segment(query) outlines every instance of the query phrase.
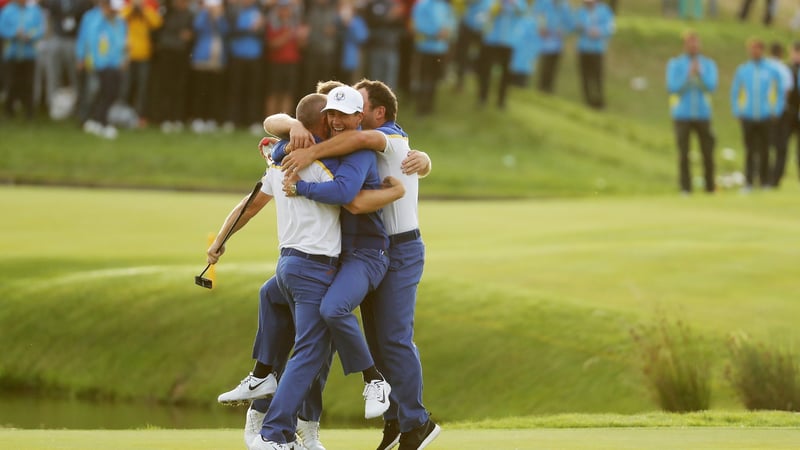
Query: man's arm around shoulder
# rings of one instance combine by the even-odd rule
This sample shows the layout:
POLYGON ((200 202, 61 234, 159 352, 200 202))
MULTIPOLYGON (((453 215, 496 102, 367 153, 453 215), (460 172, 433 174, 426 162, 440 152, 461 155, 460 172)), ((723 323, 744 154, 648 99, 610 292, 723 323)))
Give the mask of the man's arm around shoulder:
POLYGON ((356 196, 351 203, 342 206, 352 214, 364 214, 377 211, 390 203, 403 197, 405 193, 405 188, 401 181, 393 177, 386 177, 383 181, 383 187, 380 189, 371 189, 373 190, 362 189, 356 196))
POLYGON ((380 131, 374 130, 354 131, 345 132, 305 149, 301 150, 297 149, 287 156, 282 162, 282 166, 284 171, 296 168, 299 170, 308 166, 315 160, 326 158, 337 157, 347 155, 359 150, 367 149, 382 152, 387 148, 387 136, 380 131))

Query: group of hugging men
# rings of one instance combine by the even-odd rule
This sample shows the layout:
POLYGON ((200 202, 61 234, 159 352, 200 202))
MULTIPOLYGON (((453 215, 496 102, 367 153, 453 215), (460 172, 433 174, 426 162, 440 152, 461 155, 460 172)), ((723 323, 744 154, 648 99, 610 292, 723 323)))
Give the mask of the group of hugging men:
POLYGON ((396 122, 398 107, 395 93, 382 81, 363 80, 351 87, 335 81, 319 82, 316 92, 301 98, 294 117, 281 113, 265 118, 264 130, 280 140, 265 138, 258 144, 268 163, 260 189, 233 208, 207 252, 208 262, 214 265, 225 251, 224 236, 237 232, 269 202, 275 200, 280 257, 274 275, 260 288, 259 323, 253 349, 254 369, 236 388, 219 396, 220 404, 249 404, 243 438, 249 450, 325 450, 319 439, 319 422, 322 411, 322 395, 334 353, 338 353, 345 375, 361 371, 364 382, 365 418, 384 417, 383 439, 377 450, 388 450, 399 444, 399 450, 424 449, 441 431, 422 403, 422 369, 413 334, 416 294, 424 264, 425 248, 420 235, 417 204, 419 179, 431 172, 431 160, 426 153, 410 149, 407 135, 396 122), (353 311, 360 306, 363 332, 353 311))

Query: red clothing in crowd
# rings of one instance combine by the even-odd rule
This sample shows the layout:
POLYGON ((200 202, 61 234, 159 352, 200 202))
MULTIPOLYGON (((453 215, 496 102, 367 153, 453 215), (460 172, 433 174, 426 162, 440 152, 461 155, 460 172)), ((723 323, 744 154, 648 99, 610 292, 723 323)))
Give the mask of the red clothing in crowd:
POLYGON ((290 25, 273 28, 271 24, 267 26, 266 33, 268 48, 267 59, 272 63, 290 64, 299 63, 301 58, 300 43, 297 35, 298 27, 290 25))

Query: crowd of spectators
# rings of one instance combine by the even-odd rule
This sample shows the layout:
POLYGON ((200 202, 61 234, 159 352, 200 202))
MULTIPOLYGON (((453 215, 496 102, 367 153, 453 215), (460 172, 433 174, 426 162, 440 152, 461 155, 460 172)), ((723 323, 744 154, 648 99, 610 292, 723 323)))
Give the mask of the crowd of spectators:
POLYGON ((614 14, 609 6, 595 0, 582 0, 573 6, 568 0, 237 0, 0 0, 0 36, 3 52, 0 80, 7 115, 23 114, 31 118, 38 108, 46 107, 53 118, 75 117, 87 132, 109 138, 117 136, 116 126, 141 127, 156 123, 165 132, 180 131, 185 125, 197 132, 248 127, 259 133, 261 117, 290 109, 299 96, 313 89, 318 80, 336 79, 351 84, 362 76, 383 81, 407 96, 420 116, 434 112, 438 87, 451 61, 461 87, 465 74, 476 74, 479 106, 487 105, 492 84, 497 84, 497 106, 504 109, 509 85, 527 85, 538 59, 542 66, 539 89, 552 93, 559 59, 567 35, 575 34, 586 104, 599 109, 604 107, 602 72, 607 42, 614 30, 614 14))

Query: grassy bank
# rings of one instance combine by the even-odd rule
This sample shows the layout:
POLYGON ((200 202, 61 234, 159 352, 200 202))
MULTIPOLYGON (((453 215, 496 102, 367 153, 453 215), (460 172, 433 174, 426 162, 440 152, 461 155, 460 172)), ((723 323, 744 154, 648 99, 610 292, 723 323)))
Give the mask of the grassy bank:
MULTIPOLYGON (((797 251, 795 189, 748 196, 485 202, 422 202, 421 214, 428 259, 419 297, 416 336, 426 373, 426 403, 436 416, 448 421, 573 412, 641 413, 655 408, 643 384, 628 333, 632 325, 651 320, 656 307, 683 318, 709 338, 715 354, 712 408, 739 408, 739 402, 722 377, 726 359, 724 339, 738 329, 769 341, 796 342, 797 304, 792 297, 797 251)), ((69 396, 214 405, 216 394, 233 386, 251 368, 250 347, 256 324, 256 290, 273 272, 276 259, 274 213, 271 205, 231 242, 225 259, 217 268, 218 288, 208 292, 193 285, 191 278, 203 268, 206 239, 238 199, 236 195, 34 188, 1 188, 0 199, 14 214, 0 224, 0 243, 5 251, 0 263, 0 282, 4 287, 4 307, 0 314, 1 382, 6 389, 36 389, 69 396)), ((326 392, 326 417, 341 423, 360 423, 360 380, 342 377, 337 364, 326 392)))

